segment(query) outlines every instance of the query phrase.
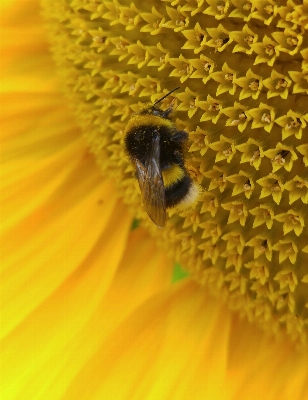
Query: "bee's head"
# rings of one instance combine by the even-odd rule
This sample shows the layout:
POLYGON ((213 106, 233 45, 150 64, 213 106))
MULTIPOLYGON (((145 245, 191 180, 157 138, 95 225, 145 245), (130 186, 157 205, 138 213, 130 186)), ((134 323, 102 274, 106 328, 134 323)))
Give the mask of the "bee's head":
POLYGON ((141 115, 150 114, 163 118, 168 118, 169 114, 173 111, 173 104, 170 105, 166 110, 162 110, 158 104, 172 93, 180 88, 181 87, 177 87, 169 92, 168 93, 158 100, 152 105, 148 104, 141 110, 139 114, 141 115))
POLYGON ((178 87, 174 89, 169 92, 161 98, 154 103, 153 108, 154 109, 155 109, 157 104, 159 103, 167 97, 172 93, 180 88, 181 87, 178 87))

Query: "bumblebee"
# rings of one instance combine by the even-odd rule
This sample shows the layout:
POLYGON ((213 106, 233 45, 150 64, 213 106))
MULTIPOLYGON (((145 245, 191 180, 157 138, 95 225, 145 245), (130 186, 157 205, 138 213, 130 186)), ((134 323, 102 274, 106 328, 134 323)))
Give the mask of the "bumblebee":
POLYGON ((180 88, 175 88, 157 101, 152 105, 148 105, 141 109, 140 112, 132 116, 126 127, 124 142, 126 151, 136 170, 136 175, 140 189, 143 203, 148 214, 151 219, 158 227, 163 228, 166 223, 166 208, 186 209, 196 203, 199 199, 201 194, 201 188, 192 179, 186 170, 183 151, 188 138, 188 132, 181 130, 177 130, 172 119, 173 104, 164 111, 158 104, 173 92, 180 88))

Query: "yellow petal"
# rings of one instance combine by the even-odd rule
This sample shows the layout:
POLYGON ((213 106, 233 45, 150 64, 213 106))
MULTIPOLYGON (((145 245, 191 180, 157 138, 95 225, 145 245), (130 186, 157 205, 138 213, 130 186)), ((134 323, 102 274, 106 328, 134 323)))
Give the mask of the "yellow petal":
POLYGON ((0 31, 1 51, 1 75, 5 75, 5 79, 1 79, 1 92, 9 91, 12 92, 32 92, 34 91, 47 92, 53 91, 57 81, 53 64, 48 56, 48 46, 44 33, 44 27, 42 19, 40 15, 40 8, 37 0, 27 0, 21 1, 17 0, 1 1, 0 31))
POLYGON ((245 321, 233 316, 230 331, 229 348, 226 381, 228 384, 230 394, 230 398, 238 400, 256 400, 263 397, 267 400, 288 400, 290 399, 303 400, 308 392, 308 369, 307 364, 308 354, 307 349, 297 352, 284 337, 278 342, 267 336, 254 326, 249 324, 245 321))
POLYGON ((182 399, 195 398, 224 399, 226 394, 225 389, 222 385, 224 376, 228 342, 228 336, 230 319, 224 307, 209 298, 192 281, 176 286, 171 290, 152 297, 138 309, 112 333, 108 339, 88 362, 72 383, 66 395, 68 399, 87 397, 93 399, 182 399))
MULTIPOLYGON (((97 349, 101 346, 106 335, 116 326, 137 306, 154 293, 170 284, 170 275, 171 271, 163 254, 155 249, 153 242, 143 230, 139 229, 130 234, 122 260, 123 248, 123 227, 117 223, 121 207, 118 203, 117 212, 112 218, 115 227, 112 235, 107 229, 84 261, 80 263, 58 288, 29 315, 23 320, 19 320, 19 325, 2 341, 2 361, 6 367, 4 372, 2 393, 9 399, 27 398, 32 399, 39 393, 41 398, 53 400, 62 396, 70 382, 89 359, 95 356, 97 349), (154 254, 150 263, 145 263, 150 251, 154 254), (130 285, 126 284, 132 275, 136 278, 130 285), (138 253, 141 240, 144 248, 138 253), (109 287, 114 272, 115 276, 109 287), (21 378, 16 382, 16 375, 21 378), (116 241, 114 235, 118 236, 116 241)), ((32 289, 40 287, 36 283, 32 289)), ((54 264, 55 269, 62 267, 54 264)))

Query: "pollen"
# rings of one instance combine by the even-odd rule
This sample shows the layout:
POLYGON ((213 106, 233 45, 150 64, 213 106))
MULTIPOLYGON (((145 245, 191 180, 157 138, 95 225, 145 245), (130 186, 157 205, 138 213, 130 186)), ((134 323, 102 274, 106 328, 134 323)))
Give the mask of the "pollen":
POLYGON ((254 91, 258 90, 259 86, 259 81, 257 80, 253 80, 255 81, 251 81, 249 85, 249 87, 252 88, 250 89, 254 91))
MULTIPOLYGON (((276 335, 285 334, 298 344, 308 344, 308 207, 308 110, 308 29, 303 6, 293 0, 170 1, 90 0, 42 0, 52 50, 66 93, 87 141, 103 173, 112 178, 133 216, 139 219, 171 257, 181 263, 195 280, 255 323, 276 335), (162 109, 175 108, 172 116, 176 128, 190 133, 185 154, 185 168, 202 191, 192 209, 171 210, 165 230, 158 230, 148 218, 142 206, 133 171, 123 146, 124 132, 129 120, 147 104, 152 104, 169 91, 179 86, 179 90, 161 102, 162 109)), ((175 179, 165 173, 164 180, 175 179)))

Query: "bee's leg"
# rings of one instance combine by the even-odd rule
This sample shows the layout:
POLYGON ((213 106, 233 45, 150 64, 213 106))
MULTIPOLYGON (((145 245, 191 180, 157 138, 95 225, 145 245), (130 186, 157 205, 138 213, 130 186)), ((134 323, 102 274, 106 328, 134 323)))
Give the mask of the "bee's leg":
POLYGON ((175 161, 176 159, 176 164, 177 164, 181 167, 183 168, 184 166, 184 161, 183 156, 177 149, 174 153, 175 161))
POLYGON ((163 118, 169 117, 167 116, 173 111, 173 107, 170 107, 164 111, 161 115, 162 119, 163 118))
POLYGON ((176 133, 171 136, 171 140, 175 142, 182 143, 180 142, 185 142, 188 138, 188 133, 185 131, 176 131, 176 133))

